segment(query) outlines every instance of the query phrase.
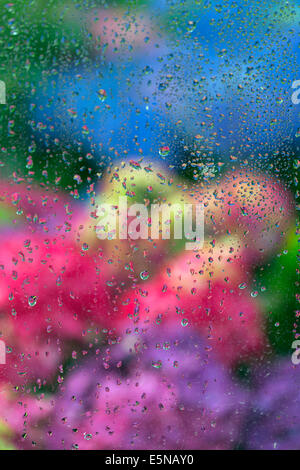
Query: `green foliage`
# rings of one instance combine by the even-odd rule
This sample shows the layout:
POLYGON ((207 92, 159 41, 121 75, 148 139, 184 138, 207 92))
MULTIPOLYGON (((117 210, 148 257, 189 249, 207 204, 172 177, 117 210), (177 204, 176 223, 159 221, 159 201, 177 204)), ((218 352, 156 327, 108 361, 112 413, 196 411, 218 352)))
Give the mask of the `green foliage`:
POLYGON ((279 354, 287 354, 291 352, 291 345, 295 337, 297 321, 296 314, 297 305, 296 301, 297 285, 297 256, 299 247, 299 243, 295 225, 293 225, 289 232, 280 252, 272 258, 268 264, 258 268, 254 276, 255 280, 253 288, 261 292, 259 296, 266 319, 266 327, 269 340, 275 352, 279 354))

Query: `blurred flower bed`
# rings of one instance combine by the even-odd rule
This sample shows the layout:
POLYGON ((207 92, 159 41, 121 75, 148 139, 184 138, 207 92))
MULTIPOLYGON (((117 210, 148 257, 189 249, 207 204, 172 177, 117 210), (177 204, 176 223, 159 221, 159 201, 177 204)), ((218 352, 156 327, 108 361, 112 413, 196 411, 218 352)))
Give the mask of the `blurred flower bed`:
MULTIPOLYGON (((0 364, 0 449, 291 449, 300 448, 300 373, 291 360, 293 341, 298 338, 299 299, 299 227, 296 208, 299 163, 295 117, 298 111, 290 104, 290 82, 296 78, 294 63, 287 61, 286 47, 296 50, 293 7, 279 0, 279 13, 266 2, 259 13, 254 2, 225 6, 204 1, 169 2, 100 2, 38 1, 25 8, 15 3, 2 3, 5 25, 0 30, 2 48, 0 69, 7 88, 8 103, 0 116, 1 139, 0 220, 0 339, 6 344, 6 364, 0 364), (127 196, 133 204, 204 204, 204 244, 200 250, 185 251, 184 240, 100 240, 97 236, 99 204, 108 203, 118 209, 119 196, 127 196), (234 36, 223 19, 229 17, 234 36), (246 14, 254 21, 243 21, 246 14)), ((168 224, 174 228, 174 214, 168 224)))
MULTIPOLYGON (((297 419, 299 408, 298 375, 290 357, 277 356, 277 345, 284 343, 284 331, 280 342, 273 330, 276 325, 287 324, 286 312, 279 303, 288 301, 282 288, 287 280, 273 287, 272 270, 284 269, 284 277, 293 279, 297 246, 292 196, 281 183, 268 176, 245 170, 235 170, 222 176, 219 181, 209 185, 182 182, 178 177, 173 180, 165 168, 147 167, 131 162, 106 173, 89 205, 80 204, 59 191, 43 190, 23 182, 1 183, 2 242, 1 259, 1 337, 7 346, 7 363, 0 368, 1 392, 1 441, 3 447, 81 449, 172 449, 287 448, 296 444, 300 431, 297 419), (170 240, 99 240, 96 233, 97 219, 95 212, 102 199, 113 201, 122 191, 142 200, 150 197, 152 202, 203 201, 205 209, 205 239, 203 248, 194 252, 186 251, 170 240), (278 268, 272 266, 274 254, 287 258, 278 268)), ((286 331, 291 341, 292 331, 286 331)))

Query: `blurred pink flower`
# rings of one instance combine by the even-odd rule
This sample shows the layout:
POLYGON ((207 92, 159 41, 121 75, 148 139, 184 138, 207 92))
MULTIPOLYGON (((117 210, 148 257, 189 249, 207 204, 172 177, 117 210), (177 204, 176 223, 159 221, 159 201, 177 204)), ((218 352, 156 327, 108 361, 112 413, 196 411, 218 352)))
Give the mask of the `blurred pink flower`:
POLYGON ((292 196, 285 186, 270 176, 246 170, 238 170, 225 174, 218 184, 203 189, 199 188, 197 198, 204 203, 206 229, 216 234, 224 234, 228 232, 239 237, 241 243, 246 249, 242 254, 248 256, 251 262, 260 262, 267 256, 276 250, 284 238, 284 233, 288 228, 294 213, 294 208, 292 196))
POLYGON ((121 333, 127 318, 140 325, 149 322, 154 322, 158 323, 165 320, 173 319, 184 325, 189 323, 195 328, 202 332, 223 361, 230 364, 243 360, 250 355, 260 353, 265 344, 262 313, 256 299, 251 296, 249 287, 250 275, 241 269, 240 260, 232 255, 231 260, 228 252, 220 256, 218 247, 218 256, 208 252, 183 254, 176 259, 163 270, 160 276, 145 284, 141 284, 132 291, 126 292, 116 313, 117 330, 121 333))
POLYGON ((7 213, 6 221, 6 225, 12 228, 26 228, 32 232, 43 232, 47 234, 56 235, 64 234, 66 236, 73 234, 74 235, 80 226, 82 206, 74 201, 69 195, 60 191, 51 190, 45 186, 38 187, 31 184, 26 184, 22 181, 18 182, 8 182, 0 179, 0 208, 7 213))
POLYGON ((128 14, 128 11, 119 9, 105 9, 101 8, 94 12, 90 25, 90 30, 98 45, 103 49, 110 59, 116 60, 116 52, 124 58, 133 49, 134 53, 146 54, 151 56, 151 52, 155 41, 160 41, 160 47, 163 48, 163 40, 156 30, 153 20, 145 14, 134 17, 128 14), (147 41, 144 40, 147 36, 147 41))
POLYGON ((7 356, 8 362, 0 376, 19 382, 22 377, 28 380, 37 376, 43 378, 60 363, 69 342, 82 340, 83 331, 94 322, 101 327, 103 317, 107 316, 111 308, 109 287, 106 282, 109 271, 104 262, 93 257, 70 241, 59 238, 45 238, 40 234, 32 234, 22 231, 8 237, 2 233, 1 237, 0 304, 0 323, 2 338, 11 352, 7 356))
POLYGON ((42 431, 42 424, 47 418, 51 410, 51 402, 44 398, 37 398, 16 392, 12 393, 2 389, 0 396, 0 425, 3 424, 10 443, 12 443, 19 449, 37 449, 42 448, 45 437, 42 431))

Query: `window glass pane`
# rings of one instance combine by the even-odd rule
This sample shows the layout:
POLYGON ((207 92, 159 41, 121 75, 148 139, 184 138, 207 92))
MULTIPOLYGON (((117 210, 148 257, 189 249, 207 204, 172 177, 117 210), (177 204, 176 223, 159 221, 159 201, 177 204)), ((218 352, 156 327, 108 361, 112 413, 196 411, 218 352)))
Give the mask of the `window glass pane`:
POLYGON ((0 449, 186 450, 191 449, 298 449, 300 445, 300 387, 299 288, 299 140, 300 134, 299 7, 295 1, 195 0, 83 0, 1 2, 0 51, 0 387, 0 449))

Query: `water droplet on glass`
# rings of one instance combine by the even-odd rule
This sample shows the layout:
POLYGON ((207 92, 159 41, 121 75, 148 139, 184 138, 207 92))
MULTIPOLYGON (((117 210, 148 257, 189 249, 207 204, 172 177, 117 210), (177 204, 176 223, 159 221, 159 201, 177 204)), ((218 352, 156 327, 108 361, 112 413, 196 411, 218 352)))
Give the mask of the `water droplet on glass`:
POLYGON ((29 306, 33 307, 34 306, 36 305, 38 298, 37 296, 33 295, 34 296, 30 296, 28 299, 28 302, 29 306))
POLYGON ((159 155, 163 157, 168 156, 170 152, 170 148, 167 146, 161 146, 159 150, 159 155))
POLYGON ((142 271, 140 274, 140 278, 143 280, 147 280, 149 277, 149 272, 147 271, 142 271))

